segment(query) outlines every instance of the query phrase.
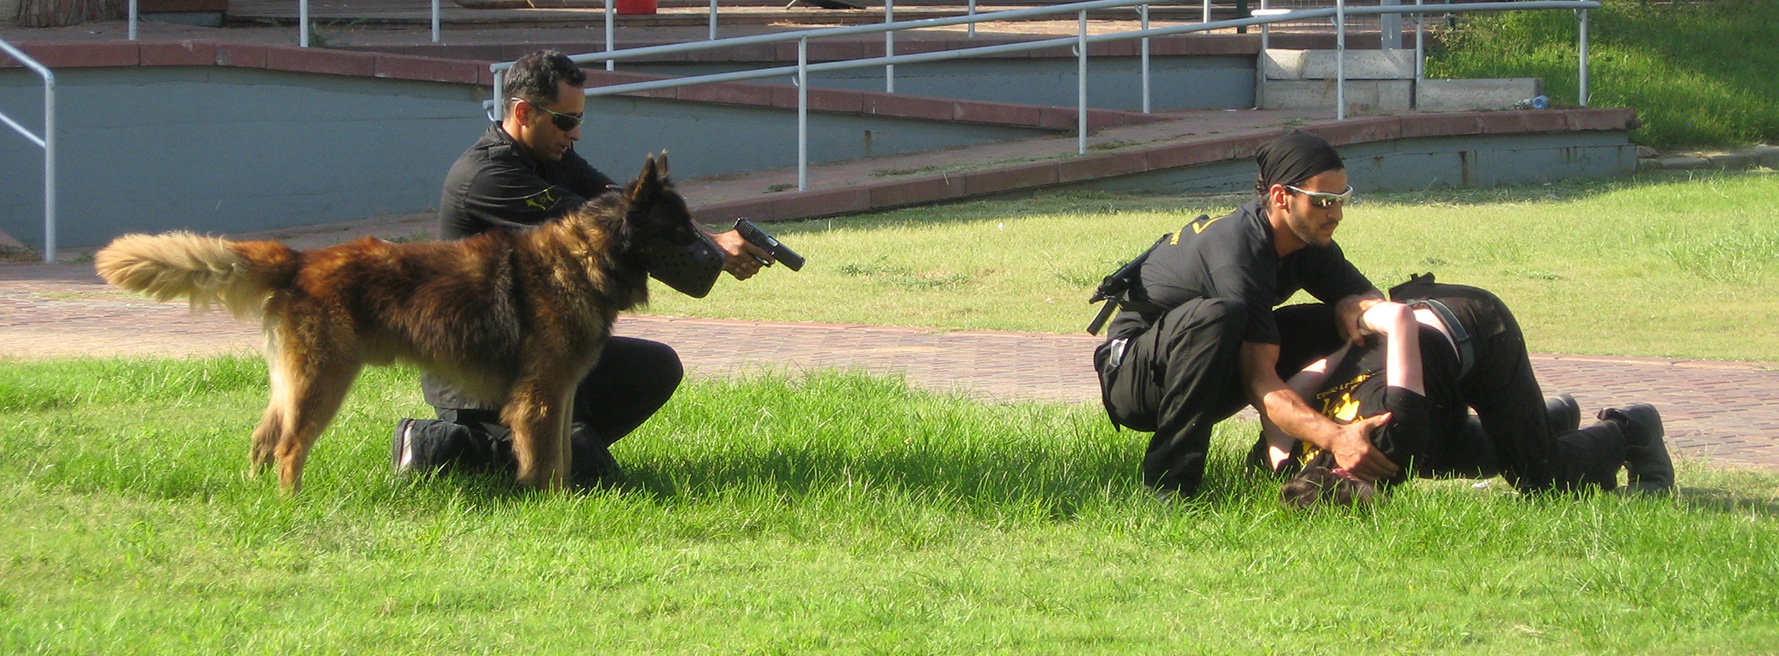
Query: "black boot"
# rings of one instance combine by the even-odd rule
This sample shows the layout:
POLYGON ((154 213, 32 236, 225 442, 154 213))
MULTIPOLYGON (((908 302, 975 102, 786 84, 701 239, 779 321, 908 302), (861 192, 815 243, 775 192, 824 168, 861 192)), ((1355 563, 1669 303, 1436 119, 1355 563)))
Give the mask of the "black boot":
POLYGON ((570 474, 573 484, 585 487, 597 487, 619 483, 622 477, 622 470, 610 452, 609 447, 588 428, 579 422, 574 422, 571 427, 570 438, 571 468, 570 474))
POLYGON ((1664 431, 1659 413, 1655 407, 1649 404, 1638 403, 1621 408, 1610 408, 1601 411, 1598 416, 1601 420, 1619 422, 1626 440, 1626 462, 1629 486, 1637 492, 1658 495, 1671 493, 1674 483, 1674 469, 1663 439, 1664 431))
POLYGON ((1581 417, 1579 405, 1572 395, 1564 393, 1547 400, 1547 412, 1548 422, 1552 435, 1559 435, 1578 430, 1581 417))

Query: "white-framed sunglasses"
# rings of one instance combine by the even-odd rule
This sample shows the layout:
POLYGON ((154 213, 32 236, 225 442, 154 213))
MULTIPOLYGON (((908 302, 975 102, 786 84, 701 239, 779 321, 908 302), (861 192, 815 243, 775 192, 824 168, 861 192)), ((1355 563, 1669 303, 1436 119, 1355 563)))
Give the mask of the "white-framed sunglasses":
POLYGON ((1306 190, 1290 185, 1282 185, 1288 190, 1308 197, 1309 201, 1313 206, 1325 209, 1330 208, 1337 204, 1343 204, 1349 202, 1354 195, 1355 191, 1353 187, 1349 185, 1342 192, 1336 193, 1313 191, 1306 190))

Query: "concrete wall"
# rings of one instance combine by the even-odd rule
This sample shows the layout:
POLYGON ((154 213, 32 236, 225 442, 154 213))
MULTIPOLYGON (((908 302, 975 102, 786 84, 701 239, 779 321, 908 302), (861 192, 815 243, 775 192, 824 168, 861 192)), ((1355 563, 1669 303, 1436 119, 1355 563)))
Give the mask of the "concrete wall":
MULTIPOLYGON (((1425 138, 1356 144, 1339 147, 1352 185, 1360 191, 1407 191, 1421 189, 1536 184, 1574 178, 1594 178, 1627 175, 1637 170, 1636 148, 1624 131, 1571 132, 1425 138)), ((1256 172, 1252 161, 1244 159, 1093 181, 1077 186, 1085 189, 1182 193, 1207 192, 1245 192, 1253 190, 1256 172)))
MULTIPOLYGON (((233 232, 422 210, 436 204, 445 168, 481 129, 480 94, 471 86, 211 67, 58 70, 58 246, 100 245, 122 231, 160 231, 183 228, 206 232, 233 232)), ((0 159, 7 173, 0 177, 0 228, 27 244, 42 245, 42 154, 34 145, 11 134, 0 142, 0 159)), ((29 126, 41 126, 41 83, 34 74, 13 70, 0 75, 0 109, 29 126)))
MULTIPOLYGON (((583 141, 576 149, 615 180, 633 176, 648 154, 668 149, 674 177, 692 178, 797 165, 797 127, 795 110, 682 102, 624 97, 591 97, 586 111, 603 125, 598 131, 583 129, 583 141)), ((809 126, 810 163, 815 164, 1049 134, 1043 130, 993 125, 911 120, 877 116, 811 112, 809 126)))
MULTIPOLYGON (((125 231, 155 232, 181 228, 204 232, 239 232, 435 209, 443 176, 454 159, 485 130, 481 90, 474 86, 217 67, 58 70, 58 246, 96 246, 125 231)), ((794 112, 640 99, 594 99, 588 112, 601 118, 603 130, 587 130, 579 151, 616 179, 632 176, 646 154, 668 148, 675 174, 683 179, 796 164, 794 112)), ((1035 130, 818 113, 811 118, 811 161, 822 162, 1036 135, 1035 130)), ((0 230, 36 247, 43 243, 42 150, 7 129, 0 141, 0 230)), ((42 80, 26 70, 0 70, 0 111, 38 132, 42 123, 42 80)))
MULTIPOLYGON (((965 60, 896 66, 895 87, 896 93, 971 100, 1071 107, 1077 105, 1077 62, 1073 59, 1048 58, 965 60)), ((1254 86, 1256 58, 1252 55, 1200 56, 1184 57, 1151 57, 1151 103, 1154 110, 1251 108, 1255 105, 1254 86)), ((1089 60, 1088 104, 1091 108, 1141 111, 1141 61, 1134 57, 1103 57, 1089 60)), ((812 86, 882 92, 885 88, 883 68, 875 67, 815 74, 812 86)), ((650 64, 620 65, 621 70, 670 75, 693 75, 755 68, 714 63, 692 64, 650 64)), ((760 83, 790 85, 788 77, 756 80, 760 83)))

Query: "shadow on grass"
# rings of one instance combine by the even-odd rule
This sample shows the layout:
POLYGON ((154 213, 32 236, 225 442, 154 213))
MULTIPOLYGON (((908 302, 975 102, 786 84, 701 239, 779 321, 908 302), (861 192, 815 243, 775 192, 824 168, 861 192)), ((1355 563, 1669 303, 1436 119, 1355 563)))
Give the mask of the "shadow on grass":
POLYGON ((1768 517, 1779 516, 1779 501, 1772 498, 1756 498, 1740 492, 1718 488, 1701 488, 1681 487, 1678 496, 1680 505, 1700 510, 1713 510, 1729 514, 1740 514, 1753 513, 1768 517))

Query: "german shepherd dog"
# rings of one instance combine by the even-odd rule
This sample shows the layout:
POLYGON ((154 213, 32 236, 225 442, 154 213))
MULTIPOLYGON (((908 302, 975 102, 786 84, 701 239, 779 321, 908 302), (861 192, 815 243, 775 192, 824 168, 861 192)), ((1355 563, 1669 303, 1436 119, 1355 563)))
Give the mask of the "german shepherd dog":
POLYGON ((459 241, 398 244, 367 238, 315 251, 297 251, 274 241, 235 242, 183 232, 121 236, 95 255, 96 270, 108 283, 161 300, 186 297, 195 311, 219 304, 241 319, 262 318, 270 376, 270 402, 253 436, 248 463, 255 474, 276 463, 280 485, 287 494, 298 493, 306 456, 339 407, 362 365, 411 362, 453 381, 478 398, 504 400, 500 419, 511 428, 519 482, 536 488, 562 489, 571 470, 568 432, 573 390, 598 359, 618 312, 647 302, 647 245, 653 237, 688 244, 700 230, 666 176, 666 155, 649 158, 638 177, 619 193, 606 193, 559 219, 523 233, 495 230, 459 241))

